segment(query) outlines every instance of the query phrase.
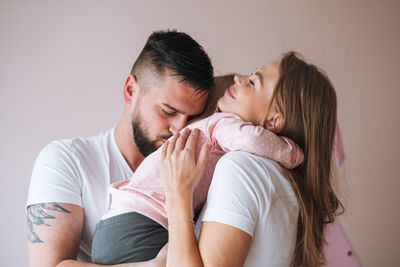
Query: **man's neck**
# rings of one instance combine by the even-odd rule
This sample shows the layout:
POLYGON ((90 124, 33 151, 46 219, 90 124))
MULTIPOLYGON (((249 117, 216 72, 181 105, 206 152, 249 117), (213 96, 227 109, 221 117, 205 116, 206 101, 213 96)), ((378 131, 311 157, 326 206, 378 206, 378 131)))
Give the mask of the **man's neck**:
POLYGON ((117 125, 114 132, 114 137, 117 145, 120 151, 128 164, 134 172, 140 164, 145 158, 140 152, 133 140, 133 135, 132 130, 127 124, 123 123, 123 118, 117 125))

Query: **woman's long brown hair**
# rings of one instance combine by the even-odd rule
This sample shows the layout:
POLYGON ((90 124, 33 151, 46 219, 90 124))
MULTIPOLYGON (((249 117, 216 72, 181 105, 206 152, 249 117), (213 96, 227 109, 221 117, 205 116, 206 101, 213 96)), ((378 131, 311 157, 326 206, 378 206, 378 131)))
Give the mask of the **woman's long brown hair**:
POLYGON ((203 112, 199 117, 192 119, 194 120, 189 121, 189 124, 205 118, 214 114, 214 113, 219 111, 217 106, 218 102, 218 101, 224 94, 226 89, 233 84, 234 84, 234 75, 236 74, 225 74, 227 75, 218 76, 214 77, 214 89, 209 92, 207 100, 204 111, 203 112))
POLYGON ((291 51, 283 56, 280 63, 280 76, 274 92, 273 103, 282 117, 282 124, 278 134, 289 137, 299 145, 304 151, 304 161, 300 166, 292 170, 286 170, 299 204, 299 212, 297 244, 292 266, 320 266, 326 263, 323 248, 325 244, 324 233, 327 224, 333 222, 335 216, 343 211, 343 207, 336 195, 332 185, 334 174, 334 168, 332 151, 336 125, 337 103, 335 90, 326 75, 314 65, 306 63, 299 54, 291 51))
MULTIPOLYGON (((298 53, 291 51, 283 55, 280 64, 280 76, 274 91, 273 104, 282 117, 282 123, 278 135, 289 137, 303 149, 304 155, 304 161, 300 166, 292 170, 285 170, 285 175, 289 180, 296 195, 299 205, 298 229, 295 254, 293 259, 292 266, 314 267, 326 264, 323 249, 325 244, 324 231, 328 223, 332 223, 336 215, 340 214, 344 209, 333 189, 334 167, 332 151, 336 124, 337 103, 335 90, 326 75, 314 65, 306 63, 298 53)), ((215 89, 209 94, 207 106, 202 118, 209 116, 215 113, 218 100, 223 95, 226 88, 233 84, 233 73, 228 75, 215 77, 215 89)))

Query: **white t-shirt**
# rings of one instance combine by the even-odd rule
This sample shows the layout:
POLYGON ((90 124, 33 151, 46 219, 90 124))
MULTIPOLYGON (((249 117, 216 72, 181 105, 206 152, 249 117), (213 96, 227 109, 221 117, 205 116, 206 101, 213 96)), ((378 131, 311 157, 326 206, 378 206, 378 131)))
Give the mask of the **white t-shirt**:
POLYGON ((230 152, 221 158, 217 164, 208 194, 207 201, 196 224, 196 233, 198 237, 202 221, 213 221, 229 225, 238 228, 252 236, 252 243, 247 257, 244 266, 264 266, 273 267, 290 266, 293 256, 296 242, 298 215, 299 211, 296 197, 289 183, 282 173, 281 168, 276 162, 251 154, 243 152, 230 152))
POLYGON ((116 182, 128 179, 133 175, 133 172, 122 155, 114 139, 114 128, 94 137, 66 139, 50 142, 40 153, 35 163, 31 178, 27 206, 34 204, 52 202, 73 204, 84 208, 84 219, 83 232, 78 253, 78 259, 84 261, 90 261, 92 240, 96 225, 102 216, 108 209, 110 200, 108 190, 110 184, 116 182))

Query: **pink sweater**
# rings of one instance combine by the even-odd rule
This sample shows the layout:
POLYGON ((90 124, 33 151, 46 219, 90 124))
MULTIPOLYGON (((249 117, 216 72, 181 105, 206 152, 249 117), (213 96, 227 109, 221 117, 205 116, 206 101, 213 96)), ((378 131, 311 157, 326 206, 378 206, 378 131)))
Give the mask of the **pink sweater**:
MULTIPOLYGON (((216 113, 211 116, 187 126, 190 129, 198 128, 200 132, 196 146, 195 154, 197 159, 202 146, 207 140, 211 140, 216 143, 209 153, 204 174, 194 192, 193 207, 195 211, 199 210, 205 202, 215 167, 219 159, 226 153, 230 151, 242 151, 252 153, 275 161, 287 168, 294 168, 301 164, 303 160, 303 152, 293 141, 285 137, 280 137, 260 126, 255 126, 251 123, 243 121, 240 117, 234 114, 226 113, 216 113)), ((165 198, 164 189, 159 175, 159 171, 161 148, 147 157, 140 165, 130 180, 119 182, 112 184, 110 188, 111 200, 110 210, 120 210, 137 212, 146 216, 159 223, 167 228, 168 222, 165 204, 165 198)))

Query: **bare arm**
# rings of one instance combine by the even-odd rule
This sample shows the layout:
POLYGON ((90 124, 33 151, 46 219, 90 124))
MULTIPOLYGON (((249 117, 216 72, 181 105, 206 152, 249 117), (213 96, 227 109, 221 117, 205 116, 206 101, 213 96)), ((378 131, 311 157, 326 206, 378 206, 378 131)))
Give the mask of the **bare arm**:
POLYGON ((199 246, 200 250, 196 242, 192 223, 188 220, 193 219, 192 204, 193 190, 197 184, 204 169, 204 165, 207 154, 210 148, 207 144, 203 147, 197 162, 194 159, 194 148, 198 132, 194 131, 189 137, 189 131, 188 129, 183 132, 181 138, 174 137, 170 143, 166 143, 163 150, 161 158, 162 165, 160 174, 166 190, 167 208, 169 224, 169 246, 168 251, 167 266, 242 266, 246 258, 251 242, 251 236, 244 232, 236 228, 219 223, 208 222, 203 225, 199 246))
POLYGON ((228 267, 243 266, 251 244, 252 238, 249 234, 237 228, 224 224, 216 222, 203 222, 200 235, 199 244, 196 243, 193 226, 189 223, 182 221, 191 214, 191 208, 188 204, 188 198, 183 197, 181 198, 177 197, 170 201, 170 206, 168 209, 171 213, 169 217, 172 222, 181 222, 183 223, 175 223, 169 226, 169 245, 167 266, 197 266, 228 267))
MULTIPOLYGON (((102 266, 96 264, 81 262, 76 260, 78 249, 83 227, 83 220, 84 216, 82 208, 76 205, 61 203, 42 203, 29 206, 27 210, 28 236, 29 267, 81 267, 102 266)), ((147 266, 166 266, 162 263, 162 259, 159 258, 152 261, 143 263, 133 263, 118 265, 122 267, 147 266)))
MULTIPOLYGON (((34 267, 45 267, 63 266, 63 261, 70 259, 76 259, 80 239, 83 225, 83 209, 76 205, 60 203, 42 203, 29 206, 27 210, 28 236, 29 266, 34 267)), ((85 266, 77 262, 77 264, 68 266, 85 266)))
POLYGON ((243 266, 245 261, 253 238, 245 232, 232 226, 216 222, 204 222, 203 221, 198 245, 204 266, 230 266, 234 267, 237 266, 243 266))

